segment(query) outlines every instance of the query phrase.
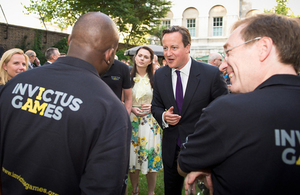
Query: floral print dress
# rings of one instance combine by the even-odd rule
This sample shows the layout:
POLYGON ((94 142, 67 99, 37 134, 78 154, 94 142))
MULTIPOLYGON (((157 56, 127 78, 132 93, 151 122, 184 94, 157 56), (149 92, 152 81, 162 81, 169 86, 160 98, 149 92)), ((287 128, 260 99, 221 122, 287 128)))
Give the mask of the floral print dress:
MULTIPOLYGON (((161 136, 161 129, 151 113, 150 113, 143 117, 139 117, 132 113, 130 117, 132 125, 132 132, 130 154, 130 158, 129 171, 133 173, 136 169, 140 170, 142 174, 146 174, 149 172, 156 172, 162 169, 162 162, 161 153, 162 155, 161 144, 162 139, 161 136)), ((152 90, 149 78, 147 74, 143 77, 137 74, 134 78, 135 84, 132 89, 133 99, 133 107, 138 107, 140 108, 143 103, 151 104, 153 92, 152 90)))

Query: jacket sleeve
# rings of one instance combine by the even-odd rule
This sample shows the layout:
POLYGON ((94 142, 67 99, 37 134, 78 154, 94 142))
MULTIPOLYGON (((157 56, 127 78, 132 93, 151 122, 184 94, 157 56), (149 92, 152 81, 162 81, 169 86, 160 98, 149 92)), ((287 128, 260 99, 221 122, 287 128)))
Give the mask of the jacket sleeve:
POLYGON ((211 101, 212 101, 219 97, 219 96, 228 94, 229 92, 227 85, 222 73, 220 71, 216 71, 214 75, 213 84, 212 82, 211 91, 211 101))
POLYGON ((165 109, 161 95, 160 88, 157 86, 159 85, 158 80, 158 73, 155 73, 154 78, 153 96, 152 102, 151 111, 154 117, 161 127, 163 127, 162 124, 162 115, 165 110, 165 109))

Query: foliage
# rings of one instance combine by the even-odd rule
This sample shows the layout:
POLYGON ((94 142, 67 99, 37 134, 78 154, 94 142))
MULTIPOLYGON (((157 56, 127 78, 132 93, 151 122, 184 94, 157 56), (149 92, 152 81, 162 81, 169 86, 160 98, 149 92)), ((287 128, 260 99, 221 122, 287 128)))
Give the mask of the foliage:
MULTIPOLYGON (((31 50, 35 51, 37 56, 39 59, 41 64, 44 64, 46 61, 45 55, 43 51, 45 51, 46 47, 47 46, 43 43, 43 39, 45 39, 45 31, 39 30, 33 30, 35 35, 34 37, 34 41, 32 46, 30 46, 31 44, 27 42, 28 36, 26 35, 22 38, 21 43, 20 45, 15 45, 15 48, 19 48, 23 50, 25 52, 30 49, 31 50)), ((54 47, 58 48, 61 53, 67 53, 68 49, 68 42, 67 37, 63 37, 61 40, 54 44, 54 47)))
MULTIPOLYGON (((157 176, 155 190, 155 194, 159 195, 163 195, 164 193, 164 191, 163 170, 161 170, 157 172, 157 176)), ((140 195, 147 195, 148 193, 148 187, 147 182, 146 175, 144 175, 140 173, 139 176, 139 185, 140 195)), ((130 178, 128 178, 128 195, 131 195, 132 193, 132 186, 130 180, 130 178)))
POLYGON ((63 37, 61 40, 54 44, 54 47, 58 48, 59 52, 62 53, 67 53, 68 51, 69 46, 68 43, 68 39, 67 37, 63 37))
POLYGON ((20 47, 19 45, 15 45, 15 48, 19 48, 23 50, 24 51, 26 51, 27 46, 31 43, 27 43, 27 40, 28 36, 26 35, 22 38, 21 43, 20 47))
POLYGON ((118 49, 116 53, 117 57, 118 55, 118 60, 120 60, 120 61, 124 59, 124 60, 128 61, 126 60, 130 60, 131 56, 125 56, 124 53, 126 50, 127 49, 118 49))
MULTIPOLYGON (((160 195, 166 194, 164 192, 164 174, 163 170, 161 170, 157 172, 156 184, 155 189, 155 194, 160 195)), ((146 175, 144 175, 140 173, 139 176, 139 185, 140 195, 147 195, 148 193, 148 187, 147 182, 146 175)), ((132 187, 129 177, 128 179, 128 195, 131 195, 132 193, 132 187)), ((184 185, 183 187, 182 194, 185 194, 184 185)))
POLYGON ((128 44, 136 45, 146 42, 146 35, 150 33, 152 28, 160 23, 159 19, 164 17, 170 9, 171 1, 165 0, 30 0, 31 3, 28 7, 24 6, 28 13, 32 13, 39 14, 44 21, 45 22, 52 22, 56 24, 61 28, 65 28, 68 26, 73 25, 80 16, 88 12, 95 11, 100 11, 110 16, 116 23, 123 37, 127 48, 128 44))
POLYGON ((34 39, 33 46, 30 46, 31 44, 27 42, 28 36, 26 35, 22 38, 21 43, 21 45, 17 45, 14 47, 22 49, 25 52, 30 49, 31 50, 35 51, 37 56, 39 59, 41 64, 46 61, 44 53, 41 51, 45 48, 42 46, 43 38, 43 33, 45 33, 41 30, 33 30, 34 36, 35 34, 34 39))
POLYGON ((162 31, 168 27, 162 25, 158 25, 154 28, 153 28, 150 34, 158 38, 159 42, 159 45, 162 45, 162 31))
POLYGON ((288 7, 287 6, 288 0, 276 0, 277 4, 273 9, 269 10, 264 10, 265 13, 274 13, 287 16, 292 17, 298 17, 300 16, 295 16, 291 9, 288 7))

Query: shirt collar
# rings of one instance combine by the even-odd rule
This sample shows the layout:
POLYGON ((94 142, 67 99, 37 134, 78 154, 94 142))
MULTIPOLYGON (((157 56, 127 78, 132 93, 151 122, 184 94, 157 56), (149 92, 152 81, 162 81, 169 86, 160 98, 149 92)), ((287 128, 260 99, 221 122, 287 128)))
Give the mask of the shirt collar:
MULTIPOLYGON (((191 61, 192 63, 191 58, 189 58, 189 60, 185 66, 181 69, 180 68, 180 72, 188 76, 190 71, 191 65, 191 61)), ((172 75, 174 73, 176 69, 172 68, 172 75)))
POLYGON ((257 90, 262 89, 266 87, 279 85, 284 86, 295 86, 300 87, 300 77, 297 75, 279 74, 278 75, 274 75, 269 78, 258 86, 255 90, 257 90))

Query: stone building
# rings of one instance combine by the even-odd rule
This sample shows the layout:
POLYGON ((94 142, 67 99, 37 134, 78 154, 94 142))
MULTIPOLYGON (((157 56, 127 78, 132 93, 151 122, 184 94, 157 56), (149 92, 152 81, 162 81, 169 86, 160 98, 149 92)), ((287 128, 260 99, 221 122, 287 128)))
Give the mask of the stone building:
POLYGON ((264 12, 265 9, 272 9, 276 4, 276 0, 203 0, 172 0, 172 5, 171 10, 166 17, 162 19, 162 24, 166 26, 178 25, 187 27, 189 29, 192 39, 191 51, 190 55, 194 58, 199 58, 207 55, 212 52, 223 52, 223 45, 230 34, 231 28, 234 22, 257 13, 264 12))

